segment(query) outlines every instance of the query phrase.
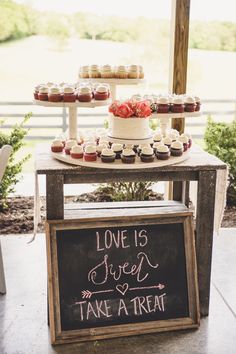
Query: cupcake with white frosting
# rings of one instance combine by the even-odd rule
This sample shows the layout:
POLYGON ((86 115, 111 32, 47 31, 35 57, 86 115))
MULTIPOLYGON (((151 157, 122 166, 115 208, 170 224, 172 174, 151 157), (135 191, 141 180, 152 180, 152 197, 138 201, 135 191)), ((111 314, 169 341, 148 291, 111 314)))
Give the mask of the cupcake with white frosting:
POLYGON ((141 161, 144 162, 148 163, 149 162, 153 162, 154 160, 154 152, 153 148, 149 147, 144 147, 141 152, 140 157, 141 161))
POLYGON ((80 159, 83 158, 83 147, 80 145, 75 145, 71 148, 70 153, 71 157, 76 159, 80 159))
POLYGON ((83 65, 85 66, 81 66, 79 70, 79 78, 89 78, 89 66, 87 65, 83 65))
POLYGON ((109 97, 109 91, 108 86, 104 84, 99 84, 101 85, 97 86, 96 90, 94 92, 94 99, 97 100, 107 100, 109 97))
POLYGON ((172 142, 172 138, 170 136, 166 136, 163 140, 163 144, 167 146, 169 149, 170 147, 172 142))
POLYGON ((62 91, 63 89, 63 101, 66 102, 75 102, 76 100, 76 96, 74 87, 70 85, 64 85, 62 91))
POLYGON ((144 78, 144 73, 143 66, 141 65, 139 65, 139 78, 142 79, 144 78))
POLYGON ((116 67, 115 73, 115 77, 121 79, 126 79, 128 76, 127 70, 125 66, 124 65, 120 65, 116 67))
POLYGON ((52 141, 51 147, 51 151, 57 153, 62 152, 64 147, 64 145, 62 141, 58 139, 56 139, 52 141))
POLYGON ((118 143, 113 143, 111 147, 111 148, 114 152, 116 155, 116 159, 121 159, 122 149, 123 151, 123 145, 118 143))
POLYGON ((39 87, 38 95, 38 99, 42 101, 48 101, 48 96, 49 88, 45 85, 43 85, 39 87))
POLYGON ((51 86, 53 87, 50 87, 48 95, 48 101, 51 102, 60 102, 62 99, 60 88, 56 86, 51 86))
POLYGON ((114 151, 112 149, 108 148, 104 148, 101 153, 101 161, 105 163, 111 163, 115 161, 116 155, 114 151))
POLYGON ((101 78, 112 78, 114 77, 114 73, 112 68, 111 65, 107 64, 105 66, 104 64, 101 68, 101 78))
POLYGON ((77 143, 75 140, 71 139, 69 140, 67 140, 65 144, 65 154, 70 155, 70 152, 73 146, 78 144, 77 143))
POLYGON ((101 75, 100 71, 99 66, 94 64, 93 66, 92 64, 89 68, 89 78, 100 78, 101 76, 101 75))
POLYGON ((161 145, 157 147, 156 154, 157 159, 164 160, 165 160, 169 159, 170 155, 170 152, 168 146, 164 145, 161 145))
POLYGON ((184 100, 184 111, 189 112, 194 112, 196 108, 196 104, 195 99, 193 96, 186 96, 184 100))
POLYGON ((96 147, 95 145, 87 145, 86 147, 85 145, 84 160, 88 162, 95 161, 97 160, 97 156, 96 147))
POLYGON ((126 164, 131 164, 135 163, 135 156, 136 156, 134 151, 131 149, 126 148, 126 149, 123 150, 121 156, 122 162, 126 164))
POLYGON ((170 152, 172 156, 181 156, 183 153, 183 145, 181 141, 175 141, 173 142, 172 143, 170 148, 170 152))
POLYGON ((97 155, 100 156, 102 152, 102 150, 107 148, 108 146, 108 144, 104 143, 99 143, 96 147, 97 155))
POLYGON ((80 86, 78 89, 77 98, 79 102, 91 102, 91 101, 93 97, 91 88, 87 85, 88 86, 80 86))
POLYGON ((128 78, 132 79, 136 79, 139 78, 139 66, 137 65, 129 65, 128 68, 128 78))
POLYGON ((170 108, 170 104, 169 99, 167 96, 160 96, 157 101, 157 113, 168 113, 170 108))
POLYGON ((181 134, 181 135, 178 140, 183 144, 184 151, 186 151, 188 149, 189 145, 189 139, 187 135, 185 134, 181 134))

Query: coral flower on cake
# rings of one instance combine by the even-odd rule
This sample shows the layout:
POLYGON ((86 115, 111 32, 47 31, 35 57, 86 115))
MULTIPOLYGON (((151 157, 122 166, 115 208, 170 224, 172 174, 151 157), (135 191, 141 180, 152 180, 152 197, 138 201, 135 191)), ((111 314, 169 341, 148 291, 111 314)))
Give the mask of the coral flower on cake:
POLYGON ((134 113, 134 112, 126 102, 122 103, 118 106, 118 107, 116 111, 116 115, 117 115, 122 118, 127 118, 131 117, 134 113))
POLYGON ((147 101, 139 101, 136 106, 135 115, 140 118, 145 118, 150 116, 151 115, 151 111, 150 106, 147 101))

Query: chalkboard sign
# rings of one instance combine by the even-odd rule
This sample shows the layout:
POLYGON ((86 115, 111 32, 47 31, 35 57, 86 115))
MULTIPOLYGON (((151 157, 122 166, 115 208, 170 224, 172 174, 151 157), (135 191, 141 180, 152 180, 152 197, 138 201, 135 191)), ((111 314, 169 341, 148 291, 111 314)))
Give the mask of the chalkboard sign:
POLYGON ((139 215, 135 217, 116 220, 113 209, 112 219, 105 220, 93 218, 89 220, 67 221, 48 221, 47 243, 49 272, 49 292, 50 318, 52 342, 56 344, 74 341, 89 340, 158 331, 195 327, 199 326, 199 320, 194 241, 190 212, 161 214, 160 212, 157 216, 139 215))

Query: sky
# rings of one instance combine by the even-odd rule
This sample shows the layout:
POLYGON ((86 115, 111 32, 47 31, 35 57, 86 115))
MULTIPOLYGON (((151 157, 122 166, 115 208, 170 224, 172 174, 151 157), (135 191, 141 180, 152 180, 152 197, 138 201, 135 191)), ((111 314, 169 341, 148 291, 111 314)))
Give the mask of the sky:
MULTIPOLYGON (((55 11, 70 14, 76 12, 90 12, 99 15, 115 15, 129 17, 135 17, 142 16, 150 18, 170 18, 172 0, 146 0, 137 2, 134 0, 16 0, 17 2, 30 5, 34 8, 42 11, 44 10, 55 11)), ((219 1, 214 0, 191 0, 191 19, 207 21, 216 20, 236 22, 236 0, 230 0, 219 1)))

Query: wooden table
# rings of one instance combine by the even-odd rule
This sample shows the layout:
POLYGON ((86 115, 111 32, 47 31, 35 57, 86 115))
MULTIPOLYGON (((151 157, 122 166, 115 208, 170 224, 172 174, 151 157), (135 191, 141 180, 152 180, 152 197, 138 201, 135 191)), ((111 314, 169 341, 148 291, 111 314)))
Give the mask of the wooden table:
POLYGON ((198 185, 196 213, 196 247, 198 271, 199 291, 201 316, 207 316, 209 311, 210 281, 214 219, 215 201, 216 175, 218 170, 226 169, 226 164, 221 161, 217 158, 205 152, 198 147, 191 148, 191 157, 187 160, 177 165, 173 165, 155 168, 122 170, 113 169, 109 170, 94 168, 79 167, 65 164, 51 157, 49 147, 43 148, 41 145, 36 154, 36 174, 46 174, 46 216, 48 220, 53 220, 66 218, 66 214, 64 214, 64 184, 117 182, 122 181, 173 181, 173 199, 181 202, 188 206, 189 200, 189 185, 190 181, 197 181, 198 185))

